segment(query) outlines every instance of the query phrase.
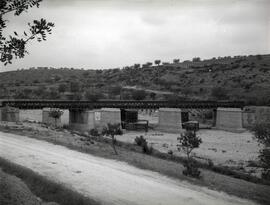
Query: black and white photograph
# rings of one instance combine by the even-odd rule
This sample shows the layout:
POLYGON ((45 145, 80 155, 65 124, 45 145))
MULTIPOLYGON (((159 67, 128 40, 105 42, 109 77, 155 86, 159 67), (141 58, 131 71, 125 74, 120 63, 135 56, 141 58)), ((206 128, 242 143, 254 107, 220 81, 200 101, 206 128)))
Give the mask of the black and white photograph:
POLYGON ((270 0, 0 0, 0 205, 270 205, 270 0))

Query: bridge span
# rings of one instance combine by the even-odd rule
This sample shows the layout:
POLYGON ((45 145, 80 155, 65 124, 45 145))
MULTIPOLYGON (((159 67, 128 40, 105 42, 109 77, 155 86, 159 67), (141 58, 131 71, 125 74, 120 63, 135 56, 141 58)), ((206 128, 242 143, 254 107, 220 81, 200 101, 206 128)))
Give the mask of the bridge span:
POLYGON ((0 107, 10 106, 11 107, 15 107, 21 109, 41 109, 49 107, 50 108, 71 109, 78 109, 82 110, 87 109, 113 108, 126 109, 150 109, 169 108, 192 109, 215 109, 219 107, 230 108, 244 108, 244 102, 240 101, 153 101, 145 100, 141 101, 131 100, 103 100, 92 102, 94 101, 60 100, 37 100, 0 100, 0 107))

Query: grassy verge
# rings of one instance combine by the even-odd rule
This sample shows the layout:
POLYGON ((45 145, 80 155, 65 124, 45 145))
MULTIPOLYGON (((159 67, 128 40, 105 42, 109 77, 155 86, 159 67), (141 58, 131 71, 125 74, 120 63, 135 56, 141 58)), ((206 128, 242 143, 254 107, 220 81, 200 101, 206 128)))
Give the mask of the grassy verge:
POLYGON ((28 186, 32 193, 39 197, 44 201, 51 201, 56 202, 62 205, 95 205, 99 204, 99 203, 84 196, 72 190, 67 188, 63 185, 54 182, 36 173, 29 169, 13 163, 6 160, 0 157, 0 166, 4 172, 15 176, 19 178, 28 186))
POLYGON ((48 131, 38 131, 30 128, 16 129, 12 129, 12 127, 6 127, 2 130, 0 126, 0 130, 21 135, 23 135, 37 139, 44 140, 51 143, 64 146, 71 149, 86 153, 105 158, 123 161, 131 165, 141 168, 161 173, 167 176, 188 181, 194 184, 207 187, 214 190, 226 192, 226 193, 240 197, 253 200, 266 205, 270 200, 270 191, 269 186, 257 183, 258 184, 224 175, 214 172, 209 169, 201 169, 202 175, 202 179, 192 179, 187 177, 182 174, 183 166, 181 163, 181 158, 174 158, 168 155, 166 156, 161 153, 154 151, 153 155, 142 154, 141 147, 126 143, 119 142, 117 148, 119 155, 115 155, 108 139, 101 138, 97 138, 93 140, 93 138, 88 136, 78 136, 68 132, 48 131))

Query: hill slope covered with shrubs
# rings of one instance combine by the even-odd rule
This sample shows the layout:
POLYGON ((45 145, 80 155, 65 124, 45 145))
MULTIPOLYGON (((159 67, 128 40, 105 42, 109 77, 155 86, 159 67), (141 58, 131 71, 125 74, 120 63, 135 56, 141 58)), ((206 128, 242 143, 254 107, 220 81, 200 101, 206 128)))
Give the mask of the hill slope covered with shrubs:
POLYGON ((180 62, 176 60, 172 63, 162 63, 155 61, 156 64, 148 63, 142 65, 138 64, 121 68, 98 70, 90 70, 67 68, 54 68, 40 67, 0 73, 0 98, 12 98, 21 99, 26 98, 59 99, 86 99, 90 100, 107 99, 135 99, 139 100, 146 99, 175 99, 230 100, 244 100, 250 104, 254 104, 265 105, 270 104, 270 55, 258 55, 254 56, 243 56, 216 58, 206 60, 202 60, 195 58, 191 61, 180 62))

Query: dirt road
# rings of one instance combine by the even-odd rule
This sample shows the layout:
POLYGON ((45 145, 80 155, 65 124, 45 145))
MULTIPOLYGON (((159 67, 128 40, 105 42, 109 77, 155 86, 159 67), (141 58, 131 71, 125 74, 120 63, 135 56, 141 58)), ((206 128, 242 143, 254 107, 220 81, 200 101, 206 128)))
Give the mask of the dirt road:
POLYGON ((24 166, 31 169, 36 172, 60 183, 64 184, 68 187, 72 188, 85 195, 102 202, 104 204, 133 204, 152 205, 156 204, 173 205, 200 205, 204 204, 211 205, 254 204, 256 203, 218 192, 214 191, 184 182, 171 179, 154 172, 139 169, 118 161, 109 160, 93 156, 70 150, 64 147, 26 137, 10 134, 0 132, 0 156, 13 162, 24 166))

